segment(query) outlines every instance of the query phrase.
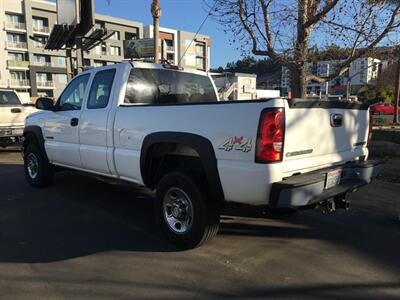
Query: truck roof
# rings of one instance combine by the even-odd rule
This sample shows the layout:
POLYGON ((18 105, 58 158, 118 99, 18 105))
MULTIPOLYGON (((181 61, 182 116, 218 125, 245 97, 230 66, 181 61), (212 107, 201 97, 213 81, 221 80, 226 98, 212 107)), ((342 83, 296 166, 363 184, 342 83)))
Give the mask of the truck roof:
MULTIPOLYGON (((119 63, 116 64, 129 64, 135 68, 150 69, 157 69, 170 70, 180 72, 188 73, 205 76, 209 76, 208 72, 192 69, 187 69, 179 68, 176 66, 164 64, 160 64, 148 62, 138 61, 123 61, 119 63)), ((93 70, 106 69, 112 68, 112 67, 116 65, 107 65, 109 66, 105 66, 96 68, 91 68, 81 73, 89 73, 93 71, 93 70)))

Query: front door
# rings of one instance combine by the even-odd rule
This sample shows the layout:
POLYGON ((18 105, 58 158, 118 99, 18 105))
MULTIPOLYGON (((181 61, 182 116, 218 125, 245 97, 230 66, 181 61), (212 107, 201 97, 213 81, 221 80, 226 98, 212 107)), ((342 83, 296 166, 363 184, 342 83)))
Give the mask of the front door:
POLYGON ((87 85, 91 74, 84 74, 72 80, 59 98, 55 106, 56 108, 54 112, 52 112, 46 120, 44 126, 44 134, 46 151, 50 161, 54 163, 78 168, 82 167, 79 151, 79 125, 82 108, 87 91, 87 85))

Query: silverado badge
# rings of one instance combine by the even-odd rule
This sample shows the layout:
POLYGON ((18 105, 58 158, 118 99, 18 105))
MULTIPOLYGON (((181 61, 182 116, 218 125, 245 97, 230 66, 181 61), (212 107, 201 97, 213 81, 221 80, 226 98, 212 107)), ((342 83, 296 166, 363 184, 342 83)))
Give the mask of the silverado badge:
POLYGON ((218 149, 226 151, 230 151, 233 149, 238 151, 247 152, 248 152, 252 150, 252 139, 250 138, 245 138, 242 136, 235 136, 228 139, 221 144, 218 149))

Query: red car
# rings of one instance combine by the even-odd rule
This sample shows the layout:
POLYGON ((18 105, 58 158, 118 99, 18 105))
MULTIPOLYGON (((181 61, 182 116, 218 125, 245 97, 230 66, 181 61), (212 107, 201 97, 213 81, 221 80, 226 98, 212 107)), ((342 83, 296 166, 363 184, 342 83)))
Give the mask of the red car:
MULTIPOLYGON (((386 103, 378 102, 380 103, 376 103, 370 106, 370 110, 373 114, 386 115, 390 115, 394 114, 394 104, 390 103, 386 103)), ((400 107, 398 107, 398 111, 400 114, 400 107)))

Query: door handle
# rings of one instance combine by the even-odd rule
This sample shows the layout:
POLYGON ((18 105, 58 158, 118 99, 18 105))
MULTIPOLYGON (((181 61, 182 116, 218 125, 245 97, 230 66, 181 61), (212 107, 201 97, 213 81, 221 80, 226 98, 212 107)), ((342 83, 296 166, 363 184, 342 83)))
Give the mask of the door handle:
POLYGON ((70 125, 74 127, 78 125, 79 123, 79 119, 77 118, 72 118, 70 124, 70 125))
POLYGON ((20 108, 12 108, 11 111, 11 113, 21 113, 22 112, 20 108))

